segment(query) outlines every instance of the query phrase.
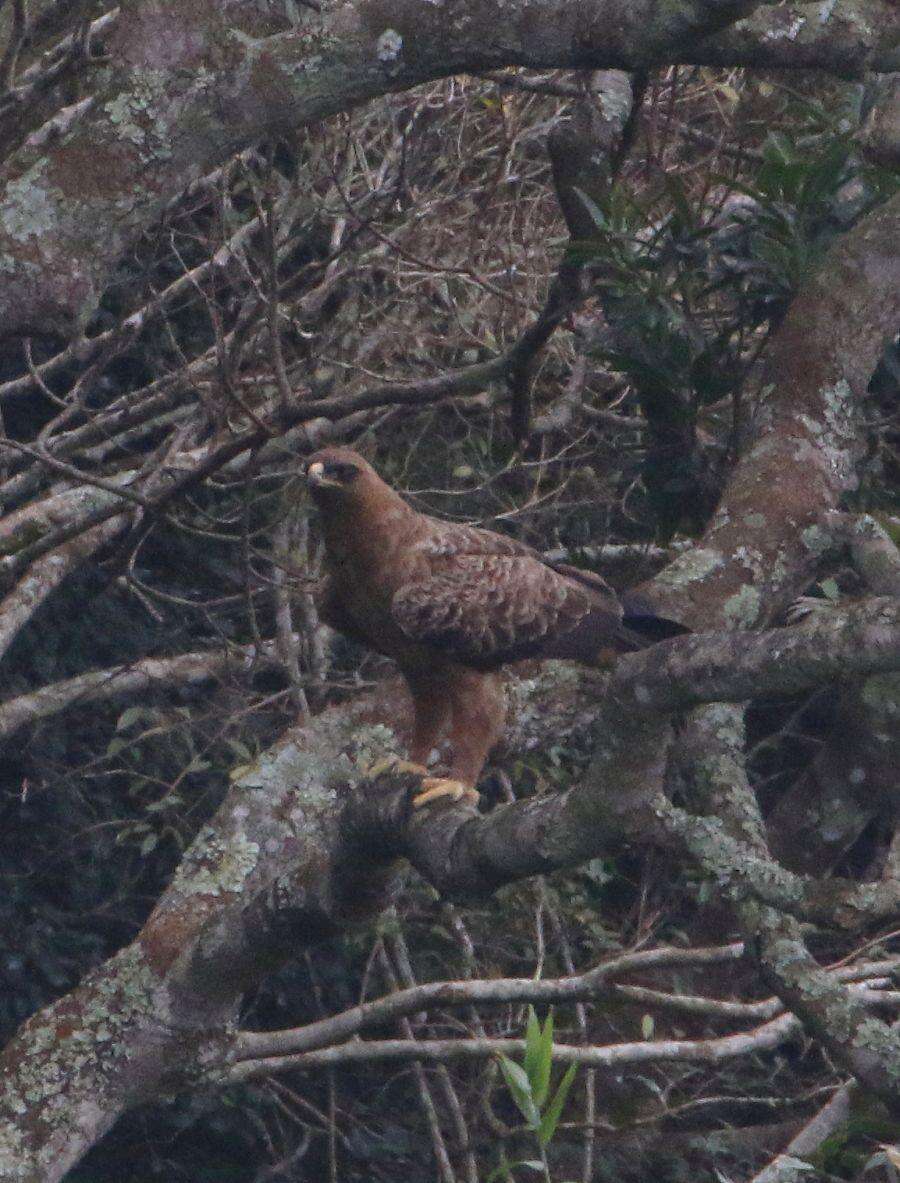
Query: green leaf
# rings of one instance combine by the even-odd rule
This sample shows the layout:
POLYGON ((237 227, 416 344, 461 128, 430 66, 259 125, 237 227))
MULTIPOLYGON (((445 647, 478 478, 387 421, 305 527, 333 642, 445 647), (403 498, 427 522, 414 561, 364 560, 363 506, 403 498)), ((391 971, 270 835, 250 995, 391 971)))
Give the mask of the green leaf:
POLYGON ((226 737, 226 743, 236 757, 243 762, 247 764, 252 763, 253 756, 247 744, 235 737, 226 737))
POLYGON ((645 1014, 642 1018, 641 1023, 641 1032, 643 1040, 650 1040, 654 1036, 655 1024, 653 1016, 649 1014, 645 1014))
POLYGON ((829 601, 836 601, 840 599, 840 591, 837 583, 834 578, 827 578, 821 582, 820 586, 823 593, 829 601))
POLYGON ((547 1015, 541 1035, 539 1055, 537 1065, 537 1072, 532 1084, 532 1091, 535 1102, 539 1109, 543 1107, 548 1096, 552 1067, 553 1040, 554 1028, 552 1008, 547 1015))
POLYGON ((229 781, 234 782, 239 780, 248 773, 256 768, 256 763, 243 763, 235 766, 228 772, 229 781))
POLYGON ((500 1068, 511 1096, 531 1129, 536 1130, 540 1123, 540 1115, 532 1097, 530 1083, 523 1068, 505 1056, 499 1055, 500 1068))
POLYGON ((151 829, 147 823, 140 821, 136 821, 125 825, 115 835, 115 844, 120 845, 134 840, 139 833, 146 833, 151 829))
POLYGON ((524 1071, 529 1082, 529 1086, 533 1092, 541 1046, 541 1026, 533 1006, 529 1006, 526 1028, 525 1039, 524 1071))
POLYGON ((562 1078, 554 1096, 542 1118, 537 1132, 540 1144, 545 1147, 553 1137, 577 1071, 577 1064, 572 1062, 562 1078))
POLYGON ((547 1096, 552 1066, 553 1029, 552 1010, 549 1012, 542 1028, 533 1007, 529 1007, 529 1012, 526 1033, 526 1050, 524 1064, 525 1071, 529 1081, 532 1098, 538 1109, 542 1108, 547 1096))

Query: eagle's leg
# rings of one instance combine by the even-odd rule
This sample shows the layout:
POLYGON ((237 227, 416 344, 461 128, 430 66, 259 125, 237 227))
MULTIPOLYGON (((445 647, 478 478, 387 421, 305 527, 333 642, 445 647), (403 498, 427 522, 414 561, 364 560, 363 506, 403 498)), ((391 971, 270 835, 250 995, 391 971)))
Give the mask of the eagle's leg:
POLYGON ((415 707, 415 730, 410 751, 413 760, 425 762, 449 719, 452 759, 449 777, 433 777, 423 781, 423 791, 414 798, 413 807, 418 809, 439 798, 450 797, 453 802, 464 800, 476 805, 479 799, 475 786, 488 753, 499 735, 505 718, 505 699, 499 675, 485 674, 450 663, 440 668, 432 668, 427 676, 408 677, 415 707))
POLYGON ((502 734, 506 717, 506 697, 502 679, 499 673, 477 671, 458 666, 448 684, 450 694, 452 718, 450 735, 453 751, 450 773, 451 777, 471 786, 476 785, 488 756, 502 734))
MULTIPOLYGON (((406 673, 414 708, 414 725, 410 748, 411 759, 418 765, 427 766, 429 758, 450 721, 452 702, 447 689, 448 675, 444 667, 433 667, 426 672, 406 673)), ((454 802, 465 799, 477 805, 478 795, 471 786, 456 779, 428 777, 422 780, 422 790, 412 800, 413 809, 422 808, 437 798, 450 797, 454 802)))
POLYGON ((409 748, 410 760, 427 768, 429 758, 448 722, 450 714, 450 705, 440 670, 431 669, 427 673, 420 671, 412 672, 404 671, 412 699, 414 715, 413 731, 409 748))
POLYGON ((449 717, 449 704, 442 686, 432 673, 429 678, 417 670, 413 672, 403 670, 411 694, 414 715, 413 730, 409 745, 409 760, 394 756, 377 759, 367 771, 367 776, 373 778, 390 772, 403 773, 414 773, 426 778, 428 760, 449 717))
POLYGON ((498 674, 475 671, 461 666, 452 666, 447 669, 440 686, 451 715, 450 740, 453 748, 449 778, 433 778, 423 782, 424 791, 415 798, 413 804, 416 809, 439 797, 450 796, 455 802, 464 798, 475 804, 479 800, 475 787, 489 752, 499 738, 505 721, 506 705, 503 683, 498 674))

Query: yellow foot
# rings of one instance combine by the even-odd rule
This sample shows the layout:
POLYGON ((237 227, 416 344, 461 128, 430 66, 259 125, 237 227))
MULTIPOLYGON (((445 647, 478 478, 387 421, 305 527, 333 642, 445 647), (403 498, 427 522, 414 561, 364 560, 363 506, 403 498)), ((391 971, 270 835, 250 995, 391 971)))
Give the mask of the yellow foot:
POLYGON ((415 796, 412 802, 413 809, 419 809, 442 797, 450 797, 453 803, 464 801, 476 807, 480 799, 477 790, 457 780, 439 777, 428 777, 422 780, 422 791, 415 796))
POLYGON ((382 775, 410 773, 422 776, 427 776, 427 770, 424 765, 394 756, 390 756, 379 759, 372 764, 365 770, 365 778, 373 780, 382 775))

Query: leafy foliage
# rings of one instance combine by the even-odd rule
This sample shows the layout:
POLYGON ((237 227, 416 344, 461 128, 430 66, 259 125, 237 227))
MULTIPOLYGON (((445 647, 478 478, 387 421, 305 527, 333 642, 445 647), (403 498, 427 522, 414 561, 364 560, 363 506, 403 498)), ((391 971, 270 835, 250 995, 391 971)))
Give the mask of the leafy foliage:
POLYGON ((546 1154, 547 1147, 553 1138, 577 1072, 577 1064, 572 1063, 562 1076, 551 1096, 551 1079, 553 1055, 553 1019, 552 1010, 548 1012, 542 1027, 533 1007, 529 1007, 526 1031, 526 1048, 524 1062, 521 1066, 502 1054, 499 1058, 500 1068, 510 1094, 525 1120, 527 1127, 536 1139, 541 1156, 540 1160, 521 1160, 510 1164, 502 1154, 500 1164, 488 1177, 488 1183, 495 1179, 514 1180, 513 1171, 518 1165, 540 1172, 546 1179, 550 1178, 546 1154))

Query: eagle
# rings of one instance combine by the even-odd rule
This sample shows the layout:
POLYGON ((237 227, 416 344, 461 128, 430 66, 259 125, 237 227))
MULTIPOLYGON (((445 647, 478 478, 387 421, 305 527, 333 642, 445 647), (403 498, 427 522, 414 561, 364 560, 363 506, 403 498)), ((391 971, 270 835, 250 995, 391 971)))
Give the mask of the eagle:
POLYGON ((527 658, 563 658, 594 666, 607 664, 617 654, 635 650, 684 630, 654 615, 650 607, 618 596, 597 574, 546 558, 529 546, 487 529, 444 521, 415 510, 355 450, 333 446, 313 453, 306 462, 306 484, 320 513, 324 542, 326 578, 319 596, 320 619, 330 627, 396 661, 412 696, 414 722, 409 754, 414 769, 425 774, 430 754, 442 737, 449 737, 452 754, 448 778, 428 778, 413 805, 420 806, 441 795, 477 800, 476 784, 488 755, 502 732, 507 710, 501 668, 527 658))

